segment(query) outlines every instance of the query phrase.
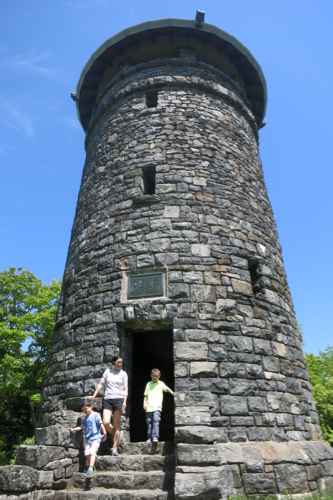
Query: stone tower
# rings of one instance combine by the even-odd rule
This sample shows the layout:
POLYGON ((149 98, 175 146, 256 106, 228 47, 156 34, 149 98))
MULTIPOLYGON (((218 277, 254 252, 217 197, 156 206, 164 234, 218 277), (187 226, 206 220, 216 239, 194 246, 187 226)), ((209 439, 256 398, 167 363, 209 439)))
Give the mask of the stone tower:
POLYGON ((285 272, 273 214, 267 195, 258 149, 258 133, 264 118, 266 103, 266 83, 260 67, 249 51, 233 37, 211 25, 184 20, 168 19, 146 23, 130 28, 107 40, 92 56, 83 70, 77 89, 77 113, 86 134, 86 159, 68 254, 49 367, 43 393, 42 416, 34 447, 20 447, 16 467, 0 469, 0 490, 19 491, 19 476, 28 475, 32 500, 40 498, 69 499, 219 499, 238 494, 255 495, 333 490, 333 449, 323 443, 285 272), (81 397, 92 393, 115 352, 121 354, 130 382, 129 406, 122 423, 122 454, 119 459, 101 455, 90 493, 78 493, 86 486, 80 469, 80 436, 70 436, 66 427, 77 423, 81 397), (163 381, 175 388, 175 399, 166 395, 162 426, 162 441, 154 451, 146 440, 142 396, 151 368, 160 367, 163 381))

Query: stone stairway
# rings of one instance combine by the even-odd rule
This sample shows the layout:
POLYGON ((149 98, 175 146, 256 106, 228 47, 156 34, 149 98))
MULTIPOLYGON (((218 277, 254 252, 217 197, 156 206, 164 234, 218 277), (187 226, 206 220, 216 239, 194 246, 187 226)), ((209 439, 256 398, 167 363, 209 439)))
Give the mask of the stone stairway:
POLYGON ((88 498, 94 500, 173 500, 175 460, 174 455, 174 443, 170 442, 160 443, 124 443, 118 447, 119 457, 114 457, 107 455, 98 457, 96 463, 96 471, 93 478, 86 478, 83 472, 75 473, 73 479, 73 487, 70 491, 71 494, 78 494, 80 499, 88 498))

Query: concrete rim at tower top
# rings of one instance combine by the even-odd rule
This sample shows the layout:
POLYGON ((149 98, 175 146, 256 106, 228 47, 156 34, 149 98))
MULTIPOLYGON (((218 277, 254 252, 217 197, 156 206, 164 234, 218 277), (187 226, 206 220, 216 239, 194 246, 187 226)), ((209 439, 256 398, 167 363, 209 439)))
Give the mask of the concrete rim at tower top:
POLYGON ((120 44, 126 43, 127 47, 136 43, 136 36, 151 33, 153 40, 163 30, 168 30, 171 35, 176 30, 184 30, 185 35, 199 39, 206 43, 215 45, 222 52, 221 42, 234 50, 233 61, 244 78, 248 99, 252 106, 258 128, 265 117, 267 101, 267 86, 263 72, 259 64, 248 49, 232 35, 213 25, 204 22, 199 29, 196 21, 170 18, 154 21, 150 21, 133 26, 122 31, 108 39, 94 52, 83 69, 77 87, 77 99, 76 103, 78 118, 85 132, 88 127, 94 102, 96 101, 98 84, 102 77, 104 71, 100 65, 104 64, 107 68, 107 51, 120 44), (88 102, 84 95, 85 86, 89 87, 89 95, 94 94, 96 88, 95 96, 88 102), (98 71, 93 67, 99 63, 98 71), (203 34, 207 35, 204 39, 203 34))

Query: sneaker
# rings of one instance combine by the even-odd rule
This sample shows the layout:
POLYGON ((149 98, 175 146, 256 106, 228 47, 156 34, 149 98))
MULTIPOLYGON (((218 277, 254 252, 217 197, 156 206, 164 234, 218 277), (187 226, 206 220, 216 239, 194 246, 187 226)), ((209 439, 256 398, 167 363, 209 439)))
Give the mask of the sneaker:
POLYGON ((111 448, 111 455, 114 456, 119 456, 118 452, 116 447, 112 447, 114 448, 111 448))
POLYGON ((88 478, 92 478, 94 475, 94 471, 92 467, 89 467, 86 473, 85 472, 85 477, 88 478))
POLYGON ((151 439, 147 439, 147 443, 151 443, 151 439))
POLYGON ((153 443, 158 443, 158 438, 153 438, 153 443))

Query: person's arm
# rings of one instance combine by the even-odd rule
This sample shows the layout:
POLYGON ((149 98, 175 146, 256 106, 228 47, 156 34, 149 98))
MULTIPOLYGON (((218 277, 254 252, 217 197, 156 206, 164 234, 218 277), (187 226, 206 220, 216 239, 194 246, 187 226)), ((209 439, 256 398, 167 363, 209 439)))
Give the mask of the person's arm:
POLYGON ((103 423, 101 423, 100 426, 103 436, 103 440, 106 441, 107 439, 107 435, 106 430, 103 423))
POLYGON ((168 392, 172 395, 174 395, 174 392, 167 386, 165 386, 167 385, 163 383, 163 390, 164 392, 168 392))
POLYGON ((143 408, 146 412, 147 408, 147 402, 149 386, 149 384, 148 382, 145 388, 144 395, 143 408))
POLYGON ((123 388, 124 400, 122 405, 122 409, 126 409, 127 405, 128 391, 128 377, 126 372, 124 372, 123 383, 123 388))
POLYGON ((98 385, 92 397, 93 398, 95 398, 100 391, 101 389, 98 385))
POLYGON ((69 427, 69 431, 72 433, 73 432, 81 431, 85 428, 82 426, 76 426, 78 427, 70 428, 69 427))
POLYGON ((103 386, 104 384, 105 386, 106 380, 107 370, 106 370, 103 375, 102 378, 99 383, 92 397, 93 398, 95 398, 100 391, 103 386))

